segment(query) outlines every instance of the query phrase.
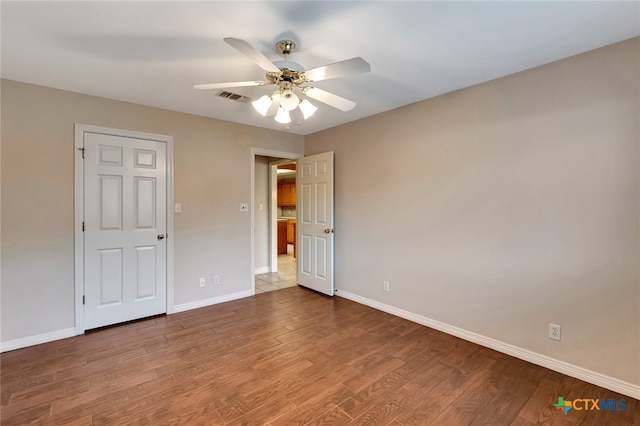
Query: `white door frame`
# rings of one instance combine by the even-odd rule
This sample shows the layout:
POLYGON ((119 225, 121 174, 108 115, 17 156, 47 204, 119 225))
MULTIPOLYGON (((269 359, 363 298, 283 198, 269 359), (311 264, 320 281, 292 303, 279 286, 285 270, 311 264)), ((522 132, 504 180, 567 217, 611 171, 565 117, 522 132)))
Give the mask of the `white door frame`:
MULTIPOLYGON (((253 206, 255 199, 255 158, 257 155, 290 160, 295 160, 304 156, 303 153, 288 152, 252 147, 251 150, 251 206, 250 211, 251 215, 250 219, 251 223, 251 278, 251 294, 255 296, 255 206, 253 206)), ((268 170, 270 175, 269 184, 271 191, 271 196, 269 200, 269 221, 270 259, 270 268, 273 269, 274 262, 277 262, 277 248, 274 244, 275 239, 272 236, 277 235, 277 205, 276 207, 277 198, 274 202, 274 187, 277 188, 277 181, 273 181, 271 165, 268 170)))
POLYGON ((174 269, 173 242, 173 168, 173 138, 169 136, 102 127, 75 123, 74 150, 74 183, 75 187, 74 212, 74 257, 75 321, 75 334, 84 334, 85 327, 83 301, 84 289, 84 244, 83 225, 84 211, 84 165, 83 160, 84 132, 158 141, 166 143, 167 151, 167 228, 166 232, 167 238, 167 314, 173 313, 174 289, 173 273, 174 269))

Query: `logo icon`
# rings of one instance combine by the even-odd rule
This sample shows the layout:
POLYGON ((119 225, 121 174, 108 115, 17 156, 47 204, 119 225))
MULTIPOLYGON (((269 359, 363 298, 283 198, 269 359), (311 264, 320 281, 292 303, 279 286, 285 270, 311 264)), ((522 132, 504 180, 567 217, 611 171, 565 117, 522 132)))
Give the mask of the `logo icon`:
POLYGON ((557 409, 563 411, 565 415, 569 412, 568 411, 572 409, 572 402, 570 401, 566 401, 565 402, 564 397, 560 396, 559 398, 558 396, 558 403, 553 405, 557 408, 557 409))

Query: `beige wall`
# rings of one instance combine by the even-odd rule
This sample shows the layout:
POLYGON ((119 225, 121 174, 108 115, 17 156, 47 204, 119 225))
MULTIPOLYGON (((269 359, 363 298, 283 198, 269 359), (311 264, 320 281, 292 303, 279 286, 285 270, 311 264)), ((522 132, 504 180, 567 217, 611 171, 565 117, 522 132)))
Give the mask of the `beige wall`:
POLYGON ((73 237, 74 213, 74 123, 79 123, 167 135, 174 137, 174 201, 182 203, 183 213, 175 215, 175 305, 186 304, 251 290, 251 214, 239 212, 240 202, 251 202, 251 147, 298 153, 304 152, 304 137, 190 115, 3 80, 2 85, 2 164, 1 168, 2 236, 1 341, 5 342, 74 327, 74 260, 73 237), (214 273, 221 276, 221 286, 200 288, 197 279, 203 275, 212 283, 214 273))
MULTIPOLYGON (((336 242, 336 284, 338 289, 640 386, 640 202, 640 38, 638 38, 305 137, 306 154, 335 150, 336 242), (562 325, 562 342, 547 339, 548 323, 562 325), (383 293, 382 280, 390 281, 390 293, 383 293)), ((428 74, 420 84, 430 84, 428 74)))

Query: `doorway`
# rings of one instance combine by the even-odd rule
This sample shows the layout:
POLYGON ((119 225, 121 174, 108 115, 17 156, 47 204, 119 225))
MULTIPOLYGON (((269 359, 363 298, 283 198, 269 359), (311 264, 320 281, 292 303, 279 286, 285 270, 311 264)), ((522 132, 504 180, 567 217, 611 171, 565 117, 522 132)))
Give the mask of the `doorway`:
MULTIPOLYGON (((251 198, 255 207, 251 209, 251 268, 253 279, 251 283, 252 293, 256 293, 255 281, 256 273, 256 248, 257 232, 256 211, 264 212, 267 201, 269 206, 266 213, 269 232, 265 243, 261 244, 263 250, 271 243, 271 254, 276 253, 276 240, 272 237, 277 234, 277 167, 267 159, 263 159, 259 156, 271 157, 275 160, 280 159, 295 160, 298 168, 296 172, 296 203, 297 229, 296 284, 324 293, 331 296, 335 293, 334 264, 334 152, 327 152, 304 157, 303 154, 281 153, 255 148, 251 148, 251 198), (257 184, 256 162, 257 158, 269 165, 263 174, 263 180, 268 180, 268 184, 257 184), (256 198, 256 189, 266 187, 267 191, 261 200, 256 198)), ((272 260, 265 268, 271 268, 271 273, 277 272, 277 260, 272 260)), ((291 161, 281 160, 282 165, 291 161)))
POLYGON ((296 238, 296 223, 297 219, 296 208, 296 163, 286 159, 270 159, 269 164, 269 175, 274 176, 269 182, 269 194, 276 193, 276 197, 269 197, 272 202, 270 222, 275 219, 276 232, 270 235, 270 250, 275 246, 275 253, 271 253, 272 265, 269 272, 261 274, 256 274, 255 283, 256 294, 297 285, 296 238), (277 200, 274 206, 273 199, 277 200))
POLYGON ((295 223, 297 219, 294 199, 296 182, 295 162, 302 154, 253 149, 252 154, 253 165, 252 196, 254 208, 251 209, 253 229, 252 238, 252 255, 253 289, 255 294, 297 285, 297 263, 295 257, 295 223), (285 186, 288 190, 286 203, 283 202, 284 190, 285 186), (278 178, 278 169, 283 170, 278 178))

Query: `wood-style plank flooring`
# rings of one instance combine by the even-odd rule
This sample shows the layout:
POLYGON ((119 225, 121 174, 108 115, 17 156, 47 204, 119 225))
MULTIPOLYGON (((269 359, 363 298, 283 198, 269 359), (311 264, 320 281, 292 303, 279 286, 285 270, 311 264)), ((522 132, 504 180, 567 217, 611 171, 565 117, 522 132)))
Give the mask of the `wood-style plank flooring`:
POLYGON ((178 425, 427 425, 529 425, 533 424, 582 425, 640 425, 640 405, 638 401, 338 297, 330 298, 296 286, 192 311, 151 318, 90 332, 84 335, 1 354, 1 425, 31 424, 60 425, 178 425), (560 395, 569 400, 580 398, 626 399, 625 411, 571 411, 566 415, 552 407, 560 395))

